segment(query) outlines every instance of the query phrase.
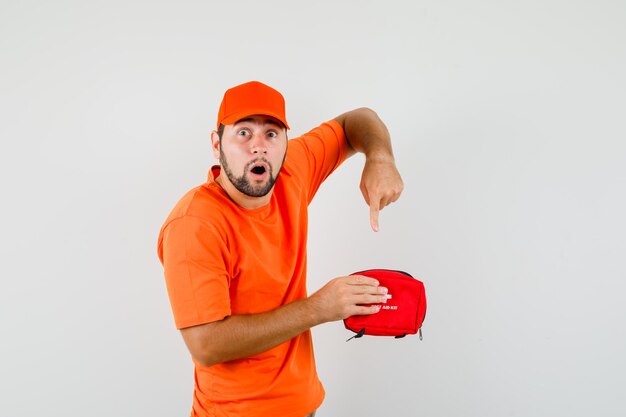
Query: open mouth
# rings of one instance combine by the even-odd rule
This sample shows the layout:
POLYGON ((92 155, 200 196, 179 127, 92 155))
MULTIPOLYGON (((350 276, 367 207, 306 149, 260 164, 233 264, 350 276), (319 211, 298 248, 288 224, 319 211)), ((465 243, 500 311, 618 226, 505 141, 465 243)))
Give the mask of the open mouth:
POLYGON ((261 175, 265 173, 266 171, 265 167, 263 166, 254 166, 251 170, 254 174, 261 175))
POLYGON ((265 162, 261 160, 254 162, 249 170, 253 177, 257 179, 263 179, 269 171, 269 165, 265 162))

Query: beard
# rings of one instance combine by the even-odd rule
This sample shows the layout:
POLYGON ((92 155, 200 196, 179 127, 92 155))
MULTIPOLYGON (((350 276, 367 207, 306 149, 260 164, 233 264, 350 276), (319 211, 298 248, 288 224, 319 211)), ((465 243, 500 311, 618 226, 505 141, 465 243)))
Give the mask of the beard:
POLYGON ((247 163, 244 168, 242 176, 240 177, 235 176, 228 164, 228 162, 220 146, 220 161, 223 171, 229 180, 238 191, 250 197, 262 197, 268 194, 272 189, 277 179, 285 159, 286 153, 274 177, 273 166, 264 157, 257 158, 247 163), (267 165, 269 170, 267 182, 264 185, 254 186, 247 175, 253 165, 262 160, 267 165))

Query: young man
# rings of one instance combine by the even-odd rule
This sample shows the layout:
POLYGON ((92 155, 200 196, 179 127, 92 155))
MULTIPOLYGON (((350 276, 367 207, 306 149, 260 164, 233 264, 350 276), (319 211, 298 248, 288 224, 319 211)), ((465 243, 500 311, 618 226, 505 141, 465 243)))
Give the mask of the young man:
POLYGON ((219 108, 217 128, 211 135, 213 153, 220 163, 210 169, 207 182, 187 193, 178 203, 163 225, 158 239, 158 255, 164 267, 166 283, 174 317, 195 364, 195 385, 192 416, 301 417, 313 414, 323 401, 324 391, 316 372, 310 328, 322 323, 341 320, 350 316, 377 313, 380 307, 361 305, 386 302, 386 290, 374 279, 362 276, 344 276, 333 279, 313 295, 306 297, 306 274, 307 208, 320 185, 344 160, 358 151, 366 155, 360 188, 370 209, 371 228, 377 232, 379 210, 398 199, 404 185, 394 163, 388 130, 374 112, 364 108, 347 112, 299 137, 288 141, 284 99, 279 92, 264 84, 254 81, 228 89, 219 108))

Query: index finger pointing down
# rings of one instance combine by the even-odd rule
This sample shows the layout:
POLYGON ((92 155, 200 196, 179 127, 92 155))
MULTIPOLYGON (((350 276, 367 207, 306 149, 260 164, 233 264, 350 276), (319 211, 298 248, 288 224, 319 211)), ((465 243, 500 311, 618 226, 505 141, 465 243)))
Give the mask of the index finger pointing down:
POLYGON ((377 232, 379 229, 378 216, 379 218, 379 203, 378 199, 374 199, 370 201, 370 220, 371 226, 373 231, 377 232))

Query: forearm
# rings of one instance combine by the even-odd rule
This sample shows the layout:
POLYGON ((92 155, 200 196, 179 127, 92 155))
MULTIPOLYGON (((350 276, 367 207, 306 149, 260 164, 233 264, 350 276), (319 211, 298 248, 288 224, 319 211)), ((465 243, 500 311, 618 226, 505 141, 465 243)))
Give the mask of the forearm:
POLYGON ((205 329, 199 326, 196 336, 201 338, 193 343, 194 348, 188 343, 191 353, 200 364, 208 366, 223 362, 252 356, 266 351, 293 338, 323 321, 316 314, 307 298, 290 303, 271 311, 256 314, 238 315, 229 316, 223 320, 204 325, 205 329))
POLYGON ((382 121, 375 112, 367 108, 361 108, 339 115, 335 120, 342 126, 350 148, 348 153, 349 157, 355 152, 365 153, 366 158, 360 186, 364 198, 370 209, 370 223, 373 230, 378 232, 378 214, 381 209, 398 199, 403 189, 403 182, 395 164, 389 132, 382 121))
POLYGON ((373 110, 366 108, 359 108, 343 114, 336 118, 343 128, 348 142, 352 151, 351 153, 358 152, 365 154, 368 160, 376 160, 393 161, 393 156, 390 135, 384 123, 373 110))
POLYGON ((246 315, 232 315, 223 320, 183 329, 181 332, 191 354, 201 365, 209 366, 228 361, 252 356, 266 351, 293 338, 316 325, 333 321, 341 320, 354 315, 373 314, 379 310, 376 306, 364 306, 364 304, 382 303, 386 301, 386 289, 379 286, 378 282, 372 278, 356 275, 334 278, 314 294, 307 298, 295 301, 268 312, 246 315))

